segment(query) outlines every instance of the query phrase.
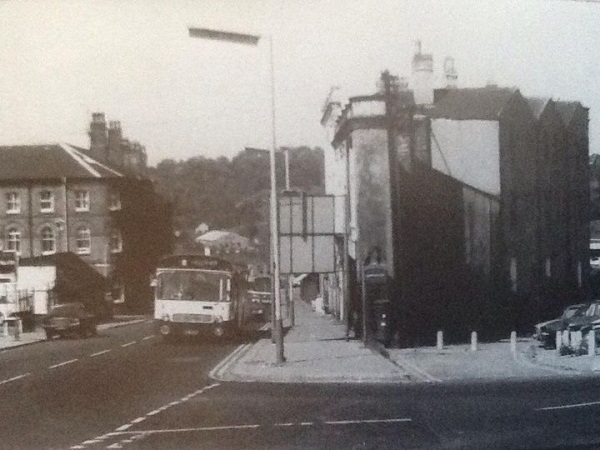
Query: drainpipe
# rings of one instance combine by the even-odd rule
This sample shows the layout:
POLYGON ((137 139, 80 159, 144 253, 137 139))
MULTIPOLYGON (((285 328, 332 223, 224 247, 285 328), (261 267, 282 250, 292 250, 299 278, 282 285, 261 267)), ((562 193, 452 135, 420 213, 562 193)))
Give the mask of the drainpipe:
POLYGON ((65 242, 64 247, 66 252, 70 251, 69 250, 69 236, 68 213, 68 198, 67 193, 68 195, 67 184, 67 178, 63 177, 62 179, 64 199, 64 223, 65 221, 64 230, 64 236, 65 242))

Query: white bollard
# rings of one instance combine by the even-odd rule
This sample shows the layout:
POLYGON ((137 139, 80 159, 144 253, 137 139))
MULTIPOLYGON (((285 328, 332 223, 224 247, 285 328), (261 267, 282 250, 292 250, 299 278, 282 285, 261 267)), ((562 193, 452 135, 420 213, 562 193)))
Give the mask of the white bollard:
POLYGON ((512 331, 510 337, 510 348, 512 353, 516 353, 517 349, 517 335, 516 331, 512 331))
POLYGON ((595 330, 591 329, 587 336, 588 342, 588 355, 591 356, 595 356, 596 352, 596 345, 595 330))
POLYGON ((6 337, 9 335, 8 324, 9 323, 5 320, 3 323, 3 336, 6 337))
POLYGON ((439 330, 441 331, 437 331, 437 341, 436 346, 438 350, 442 350, 444 345, 443 342, 443 331, 439 330))
POLYGON ((471 351, 477 351, 477 332, 475 331, 474 330, 471 334, 471 351))
POLYGON ((562 333, 559 331, 557 331, 555 338, 556 347, 556 351, 558 354, 559 355, 561 354, 562 340, 562 333))
POLYGON ((20 319, 16 319, 14 325, 15 326, 14 337, 15 340, 18 341, 21 339, 22 329, 22 320, 19 318, 20 319))
POLYGON ((580 354, 582 341, 583 340, 581 331, 575 331, 570 333, 570 341, 572 349, 572 350, 578 354, 580 354))
POLYGON ((565 347, 569 347, 570 345, 570 339, 569 341, 570 335, 568 330, 564 330, 562 333, 562 345, 565 347))

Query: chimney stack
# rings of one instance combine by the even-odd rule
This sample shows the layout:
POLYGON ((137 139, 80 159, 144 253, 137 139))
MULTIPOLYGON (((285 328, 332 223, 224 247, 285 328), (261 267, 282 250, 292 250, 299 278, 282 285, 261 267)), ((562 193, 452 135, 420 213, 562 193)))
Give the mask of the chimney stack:
POLYGON ((105 114, 98 112, 92 114, 92 121, 91 121, 89 134, 90 138, 90 155, 99 161, 106 161, 108 157, 108 142, 106 125, 105 114))
POLYGON ((123 164, 123 151, 121 147, 122 135, 121 125, 119 121, 109 121, 108 138, 108 161, 113 165, 120 168, 123 164))
POLYGON ((421 42, 419 39, 416 43, 416 47, 412 62, 412 88, 414 95, 414 100, 417 105, 428 105, 432 104, 434 99, 433 92, 433 56, 430 54, 425 54, 421 53, 421 42))
POLYGON ((455 68, 455 62, 454 58, 450 57, 446 57, 444 63, 444 71, 446 79, 446 88, 457 88, 457 80, 458 76, 457 72, 455 68))

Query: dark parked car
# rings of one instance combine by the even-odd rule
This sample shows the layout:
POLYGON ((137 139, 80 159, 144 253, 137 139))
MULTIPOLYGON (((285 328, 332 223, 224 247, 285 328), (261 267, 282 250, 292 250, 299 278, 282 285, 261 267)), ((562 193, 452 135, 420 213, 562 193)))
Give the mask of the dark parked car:
POLYGON ((539 340, 544 348, 555 348, 556 340, 556 332, 565 330, 571 321, 581 316, 585 313, 589 306, 588 304, 577 304, 566 307, 562 314, 559 318, 544 322, 535 325, 535 332, 534 337, 539 340))
POLYGON ((46 333, 47 339, 51 339, 57 335, 61 337, 68 335, 76 335, 82 337, 90 336, 96 334, 97 322, 97 317, 92 313, 88 311, 83 303, 68 303, 55 306, 43 320, 42 324, 46 333))
POLYGON ((266 320, 270 317, 271 309, 271 278, 268 276, 261 276, 255 278, 253 282, 249 285, 246 298, 246 313, 249 318, 256 318, 266 320))
POLYGON ((582 331, 583 334, 587 333, 589 330, 594 329, 600 328, 600 301, 596 300, 590 304, 585 311, 585 313, 576 317, 569 321, 568 326, 568 331, 582 331))

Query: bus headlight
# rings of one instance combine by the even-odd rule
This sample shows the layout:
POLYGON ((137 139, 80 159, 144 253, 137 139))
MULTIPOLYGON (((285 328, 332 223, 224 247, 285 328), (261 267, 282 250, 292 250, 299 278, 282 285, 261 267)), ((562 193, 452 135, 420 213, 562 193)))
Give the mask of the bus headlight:
POLYGON ((215 316, 215 323, 222 323, 223 321, 222 317, 220 316, 215 316))
POLYGON ((162 315, 161 320, 166 321, 170 321, 171 319, 170 315, 168 314, 163 314, 163 317, 162 315))

